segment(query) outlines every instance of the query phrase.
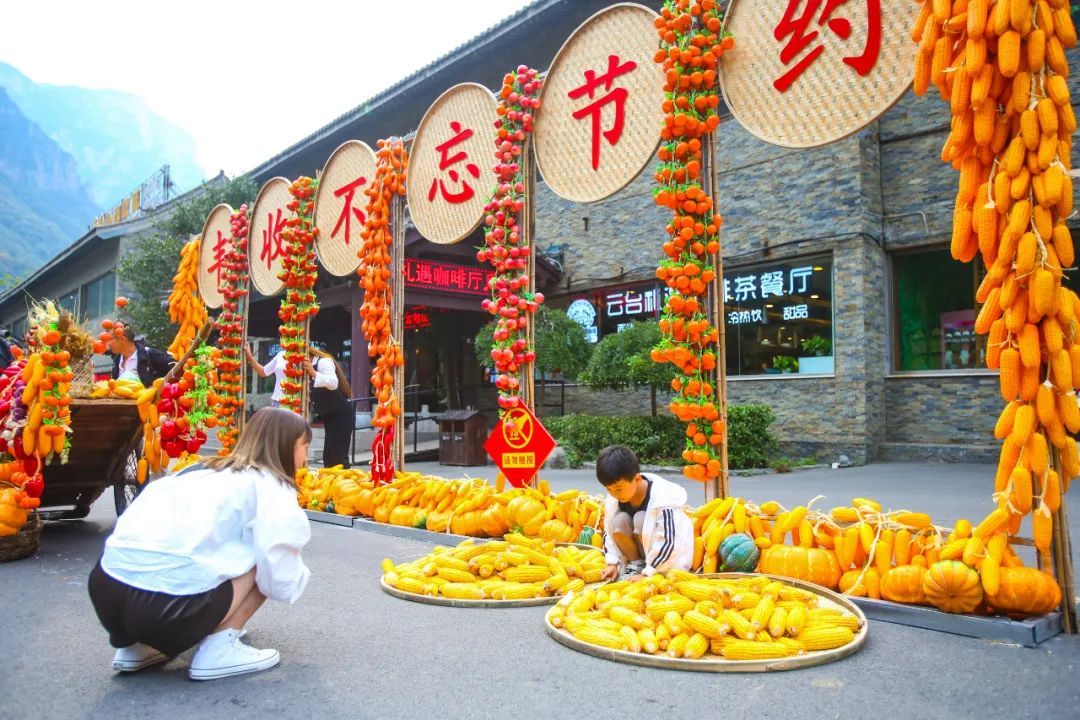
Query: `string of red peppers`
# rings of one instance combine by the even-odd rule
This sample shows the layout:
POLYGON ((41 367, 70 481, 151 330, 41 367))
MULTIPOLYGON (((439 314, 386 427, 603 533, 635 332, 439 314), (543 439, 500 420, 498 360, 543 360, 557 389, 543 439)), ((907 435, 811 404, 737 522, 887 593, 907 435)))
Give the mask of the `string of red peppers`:
POLYGON ((280 405, 303 415, 303 363, 307 355, 307 321, 319 312, 314 289, 317 278, 317 267, 314 249, 314 243, 317 232, 313 222, 313 198, 319 181, 304 176, 293 182, 289 189, 293 199, 288 206, 291 214, 282 233, 284 252, 281 271, 278 276, 285 285, 279 311, 279 334, 286 361, 285 378, 282 383, 283 395, 280 405))
POLYGON ((222 261, 222 294, 224 298, 221 311, 214 323, 219 336, 220 357, 217 362, 217 384, 215 389, 218 400, 213 409, 218 417, 218 438, 222 446, 218 454, 227 455, 235 446, 239 432, 237 426, 237 413, 242 411, 243 401, 242 368, 242 347, 244 340, 243 308, 248 292, 248 206, 244 204, 230 216, 232 239, 228 251, 222 261))
POLYGON ((655 362, 670 362, 678 369, 671 387, 676 394, 668 409, 687 425, 684 475, 700 481, 718 477, 721 472, 721 449, 726 437, 726 419, 721 417, 712 375, 717 365, 718 328, 710 321, 708 291, 716 276, 714 258, 720 249, 718 232, 722 219, 701 183, 703 137, 714 131, 719 124, 716 67, 721 54, 732 46, 731 37, 721 37, 722 10, 714 0, 668 0, 656 22, 661 44, 654 61, 663 65, 666 77, 662 142, 658 155, 661 162, 654 177, 661 186, 653 192, 656 203, 672 210, 673 216, 666 229, 670 239, 663 244, 664 256, 656 274, 670 289, 659 324, 663 338, 650 355, 655 362))
POLYGON ((496 273, 489 284, 492 297, 483 301, 482 308, 498 318, 493 336, 491 355, 498 375, 496 381, 500 414, 521 404, 521 367, 535 359, 535 352, 529 347, 526 334, 529 318, 544 301, 543 293, 529 293, 528 263, 532 247, 523 242, 520 220, 525 201, 525 176, 521 161, 528 135, 533 131, 535 113, 540 107, 539 95, 542 84, 535 69, 520 65, 515 72, 506 74, 499 96, 496 147, 496 163, 493 169, 499 181, 485 210, 485 245, 476 252, 478 261, 492 263, 496 273))

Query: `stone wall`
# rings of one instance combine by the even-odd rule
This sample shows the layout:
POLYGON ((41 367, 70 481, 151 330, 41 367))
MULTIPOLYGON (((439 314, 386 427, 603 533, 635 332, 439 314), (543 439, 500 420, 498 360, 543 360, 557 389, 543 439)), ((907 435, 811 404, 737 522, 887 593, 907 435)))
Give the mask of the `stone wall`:
POLYGON ((949 444, 957 443, 994 444, 993 428, 1004 404, 1001 397, 996 373, 954 376, 917 374, 892 376, 885 381, 886 393, 886 412, 888 420, 888 438, 890 442, 949 444))

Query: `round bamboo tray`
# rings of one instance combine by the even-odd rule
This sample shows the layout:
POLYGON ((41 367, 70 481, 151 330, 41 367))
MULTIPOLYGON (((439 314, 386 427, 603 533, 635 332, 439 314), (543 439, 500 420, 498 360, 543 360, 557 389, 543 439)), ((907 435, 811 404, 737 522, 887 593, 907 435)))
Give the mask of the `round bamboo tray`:
MULTIPOLYGON (((773 672, 791 670, 822 665, 848 657, 862 648, 868 636, 868 626, 866 618, 862 611, 846 597, 825 588, 795 579, 771 575, 764 575, 795 587, 812 592, 819 596, 820 607, 838 607, 857 616, 862 624, 853 641, 842 647, 830 650, 810 652, 797 656, 764 660, 729 660, 712 655, 696 660, 610 649, 581 641, 563 629, 557 628, 550 622, 550 610, 545 616, 545 626, 548 633, 557 642, 577 651, 607 660, 646 667, 699 672, 773 672)), ((716 573, 701 576, 708 578, 739 578, 747 575, 739 573, 716 573)))
MULTIPOLYGON (((555 604, 565 596, 559 595, 543 597, 508 600, 497 600, 493 599, 473 600, 425 595, 407 592, 388 585, 385 580, 385 576, 380 576, 380 586, 383 591, 390 595, 401 599, 419 603, 448 607, 467 608, 512 608, 546 606, 555 604)), ((603 550, 577 543, 556 543, 557 546, 572 546, 591 549, 603 550)), ((586 589, 596 588, 606 583, 601 582, 587 585, 586 589)), ((489 542, 497 538, 483 540, 489 542)))
POLYGON ((230 218, 234 211, 228 204, 219 204, 212 209, 205 222, 202 230, 197 282, 200 294, 209 310, 219 308, 225 300, 220 285, 221 262, 232 247, 232 232, 230 218))

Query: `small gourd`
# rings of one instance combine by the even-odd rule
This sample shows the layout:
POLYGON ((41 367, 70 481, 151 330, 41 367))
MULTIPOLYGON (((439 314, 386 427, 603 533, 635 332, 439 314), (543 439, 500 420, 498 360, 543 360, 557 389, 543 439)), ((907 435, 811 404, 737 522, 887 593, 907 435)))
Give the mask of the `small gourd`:
POLYGON ((753 572, 757 567, 760 557, 760 551, 753 538, 744 533, 735 533, 722 540, 718 550, 721 571, 736 572, 753 572))

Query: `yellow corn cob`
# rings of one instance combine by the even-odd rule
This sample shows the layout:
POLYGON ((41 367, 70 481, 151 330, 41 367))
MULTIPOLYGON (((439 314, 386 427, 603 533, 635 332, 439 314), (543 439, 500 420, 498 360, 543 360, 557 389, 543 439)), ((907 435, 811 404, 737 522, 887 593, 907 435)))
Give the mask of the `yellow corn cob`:
POLYGON ((729 626, 716 619, 696 610, 688 610, 682 617, 683 622, 691 629, 700 634, 710 638, 716 638, 721 637, 727 634, 729 626))
POLYGON ((643 628, 637 631, 638 641, 640 645, 640 651, 649 654, 654 654, 659 650, 658 646, 657 639, 652 629, 648 628, 643 628))
POLYGON ((580 577, 586 584, 590 584, 598 582, 602 579, 603 569, 601 568, 592 568, 581 573, 580 577))
POLYGON ((726 660, 757 660, 783 658, 795 654, 795 650, 786 644, 778 642, 758 642, 743 640, 733 640, 724 644, 720 652, 726 660))
POLYGON ((449 582, 466 583, 470 583, 475 582, 477 578, 473 574, 467 570, 462 570, 451 567, 438 567, 437 576, 449 582))
POLYGON ((760 630, 768 626, 769 621, 775 609, 775 598, 770 595, 764 595, 755 607, 754 611, 751 618, 751 626, 755 631, 760 630))
POLYGON ((804 630, 798 637, 800 643, 809 651, 828 650, 846 645, 854 641, 853 631, 845 627, 816 627, 804 630))
POLYGON ((747 591, 738 593, 730 598, 730 606, 737 609, 742 609, 755 608, 761 600, 761 596, 756 593, 747 591))
POLYGON ((666 627, 672 637, 686 632, 686 626, 680 615, 674 611, 668 611, 664 616, 661 623, 666 627))
POLYGON ((585 589, 585 583, 580 577, 572 579, 558 590, 558 594, 567 595, 580 592, 585 589))
POLYGON ((696 602, 702 600, 714 600, 718 597, 717 588, 707 581, 703 580, 693 580, 689 581, 676 582, 676 587, 679 593, 696 602))
POLYGON ((694 609, 707 616, 714 618, 718 616, 722 609, 715 601, 704 600, 706 601, 700 601, 694 605, 694 609))
POLYGON ((608 608, 608 616, 613 620, 623 625, 630 626, 636 630, 644 628, 652 627, 656 624, 649 617, 625 607, 617 606, 608 608))
POLYGON ((592 625, 587 624, 571 631, 574 636, 580 640, 591 644, 618 650, 622 650, 626 649, 626 642, 621 634, 602 629, 592 625))
POLYGON ((624 642, 626 649, 631 652, 639 653, 643 650, 636 630, 629 626, 621 626, 619 632, 624 642))
POLYGON ((604 603, 602 607, 606 612, 615 607, 620 607, 631 610, 637 613, 644 614, 644 602, 641 598, 629 595, 623 596, 611 599, 604 603))
POLYGON ((469 572, 469 565, 467 561, 457 558, 447 552, 442 554, 434 555, 432 561, 439 568, 446 568, 456 570, 463 572, 469 572))
POLYGON ((647 601, 645 607, 647 615, 654 621, 661 621, 668 611, 674 611, 680 615, 694 608, 694 602, 684 596, 675 594, 664 594, 655 596, 647 601))
POLYGON ((786 634, 787 610, 781 607, 775 607, 768 624, 768 632, 774 638, 778 638, 786 634))
POLYGON ((709 641, 705 636, 700 633, 694 633, 687 642, 684 647, 683 656, 688 659, 699 659, 709 650, 709 641))
POLYGON ((737 611, 732 609, 726 609, 719 619, 722 622, 726 622, 732 631, 742 639, 753 639, 756 634, 756 630, 751 625, 749 620, 737 611))
POLYGON ((678 657, 683 657, 686 646, 690 639, 690 635, 685 633, 681 633, 673 636, 668 645, 667 654, 671 657, 680 658, 678 657))
POLYGON ((424 594, 425 583, 414 578, 397 576, 392 574, 385 577, 388 584, 405 592, 417 594, 424 594))
POLYGON ((537 583, 542 582, 548 579, 552 576, 551 570, 547 567, 543 567, 536 565, 523 565, 507 568, 502 574, 507 581, 521 583, 537 583))
POLYGON ((802 589, 784 585, 781 589, 779 599, 783 601, 798 601, 804 603, 812 601, 816 603, 817 596, 813 593, 802 589))
POLYGON ((656 637, 658 651, 666 651, 668 647, 671 638, 671 634, 667 626, 661 623, 656 626, 654 633, 656 637))
POLYGON ((802 631, 808 619, 808 610, 803 606, 797 606, 788 610, 787 617, 787 634, 793 637, 797 637, 802 631))
POLYGON ((540 587, 532 584, 516 583, 509 583, 493 591, 492 595, 495 599, 506 600, 525 599, 537 597, 540 591, 540 587))
POLYGON ((730 636, 724 636, 723 638, 709 639, 710 649, 710 653, 714 655, 722 655, 723 647, 732 642, 738 641, 737 639, 730 636))
POLYGON ((838 506, 829 511, 830 517, 837 522, 854 522, 858 520, 858 516, 854 508, 850 507, 838 506))
POLYGON ((844 627, 856 633, 862 625, 856 616, 847 614, 838 614, 808 619, 807 623, 804 627, 804 632, 811 628, 820 626, 837 627, 844 627))
POLYGON ((485 597, 485 593, 481 587, 475 583, 464 583, 448 582, 440 587, 440 594, 445 597, 460 599, 481 599, 485 597))
POLYGON ((509 533, 504 536, 504 540, 510 544, 518 547, 529 548, 539 547, 543 541, 539 538, 530 538, 519 533, 509 533))

